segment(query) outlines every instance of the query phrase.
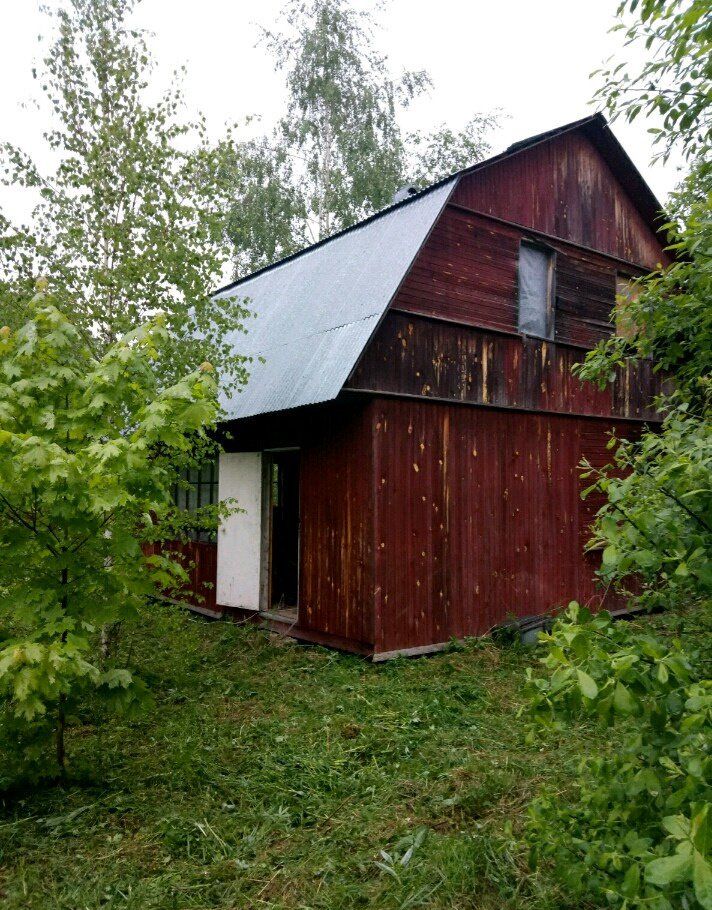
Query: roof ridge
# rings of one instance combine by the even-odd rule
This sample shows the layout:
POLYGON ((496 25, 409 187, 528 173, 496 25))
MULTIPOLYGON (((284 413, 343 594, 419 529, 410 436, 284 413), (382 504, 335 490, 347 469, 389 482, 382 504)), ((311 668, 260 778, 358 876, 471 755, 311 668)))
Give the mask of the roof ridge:
POLYGON ((422 198, 429 193, 438 189, 459 177, 461 172, 456 172, 430 185, 402 200, 382 208, 363 219, 284 257, 258 269, 215 290, 211 296, 215 297, 243 283, 289 262, 303 255, 321 247, 336 239, 365 226, 397 209, 404 207, 422 198))

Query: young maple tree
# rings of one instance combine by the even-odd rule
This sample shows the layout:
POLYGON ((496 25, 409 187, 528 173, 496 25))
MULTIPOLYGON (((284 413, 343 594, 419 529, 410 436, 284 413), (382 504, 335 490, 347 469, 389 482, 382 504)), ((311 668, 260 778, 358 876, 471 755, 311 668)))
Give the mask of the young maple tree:
POLYGON ((166 555, 145 555, 140 542, 174 512, 172 493, 177 468, 214 424, 218 413, 212 367, 207 362, 172 385, 161 388, 154 369, 169 335, 161 316, 124 335, 97 359, 83 333, 73 325, 43 290, 30 301, 30 319, 15 333, 7 327, 0 330, 0 613, 6 638, 0 641, 0 694, 4 702, 0 728, 25 747, 18 752, 24 761, 41 756, 49 736, 55 737, 57 764, 65 772, 65 726, 90 691, 118 710, 133 712, 149 696, 144 686, 127 667, 96 663, 95 631, 103 624, 132 619, 146 596, 186 580, 183 570, 166 555))

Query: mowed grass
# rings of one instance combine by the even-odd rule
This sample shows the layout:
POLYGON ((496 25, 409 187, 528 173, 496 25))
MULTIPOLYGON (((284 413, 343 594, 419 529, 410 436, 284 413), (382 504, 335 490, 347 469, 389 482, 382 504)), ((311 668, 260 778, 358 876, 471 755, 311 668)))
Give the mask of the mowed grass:
POLYGON ((123 630, 121 648, 153 690, 157 706, 139 722, 125 723, 90 712, 69 731, 70 781, 66 787, 15 785, 0 802, 0 905, 7 910, 18 908, 141 908, 301 908, 550 908, 567 906, 550 880, 528 873, 519 835, 527 803, 544 781, 556 781, 577 738, 527 745, 525 724, 516 716, 530 651, 474 641, 432 657, 373 665, 359 658, 288 642, 252 627, 203 622, 174 609, 156 606, 141 628, 123 630))

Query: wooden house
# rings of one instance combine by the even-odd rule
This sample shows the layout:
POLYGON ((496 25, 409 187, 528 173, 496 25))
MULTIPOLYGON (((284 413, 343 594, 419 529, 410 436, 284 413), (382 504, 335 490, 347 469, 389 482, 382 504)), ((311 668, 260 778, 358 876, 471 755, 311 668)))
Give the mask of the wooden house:
POLYGON ((589 524, 599 502, 580 499, 579 462, 585 457, 598 466, 610 459, 606 447, 610 431, 629 437, 658 418, 651 404, 659 383, 648 364, 624 371, 606 391, 579 382, 570 371, 593 345, 616 330, 610 319, 615 297, 633 278, 669 261, 659 229, 659 205, 602 116, 595 115, 515 144, 505 152, 412 195, 356 225, 221 290, 217 296, 240 295, 256 314, 234 338, 235 347, 254 358, 249 386, 227 403, 226 450, 219 464, 219 496, 235 496, 245 512, 232 516, 198 560, 197 574, 217 582, 203 608, 217 615, 257 616, 297 638, 367 654, 376 659, 435 650, 453 637, 483 634, 509 617, 544 613, 575 598, 591 605, 616 604, 595 582, 600 553, 583 553, 589 524))

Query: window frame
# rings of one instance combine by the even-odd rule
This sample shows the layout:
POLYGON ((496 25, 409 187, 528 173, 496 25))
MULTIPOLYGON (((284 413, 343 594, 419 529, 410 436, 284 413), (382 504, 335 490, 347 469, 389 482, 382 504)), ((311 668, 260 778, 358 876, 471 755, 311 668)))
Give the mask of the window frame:
POLYGON ((520 335, 546 341, 553 341, 555 337, 556 281, 557 252, 555 248, 540 240, 522 236, 518 248, 517 271, 517 330, 520 335), (521 297, 522 291, 521 282, 522 274, 521 269, 522 251, 525 247, 545 254, 547 261, 547 295, 545 315, 546 333, 542 334, 524 330, 521 325, 521 297))
MULTIPOLYGON (((213 505, 219 503, 219 463, 217 458, 201 465, 197 468, 186 469, 183 474, 181 482, 174 485, 173 500, 179 510, 191 513, 205 505, 213 505), (203 503, 203 487, 207 487, 208 501, 203 503)), ((188 535, 191 540, 199 542, 215 542, 216 536, 214 532, 191 530, 188 535)))

